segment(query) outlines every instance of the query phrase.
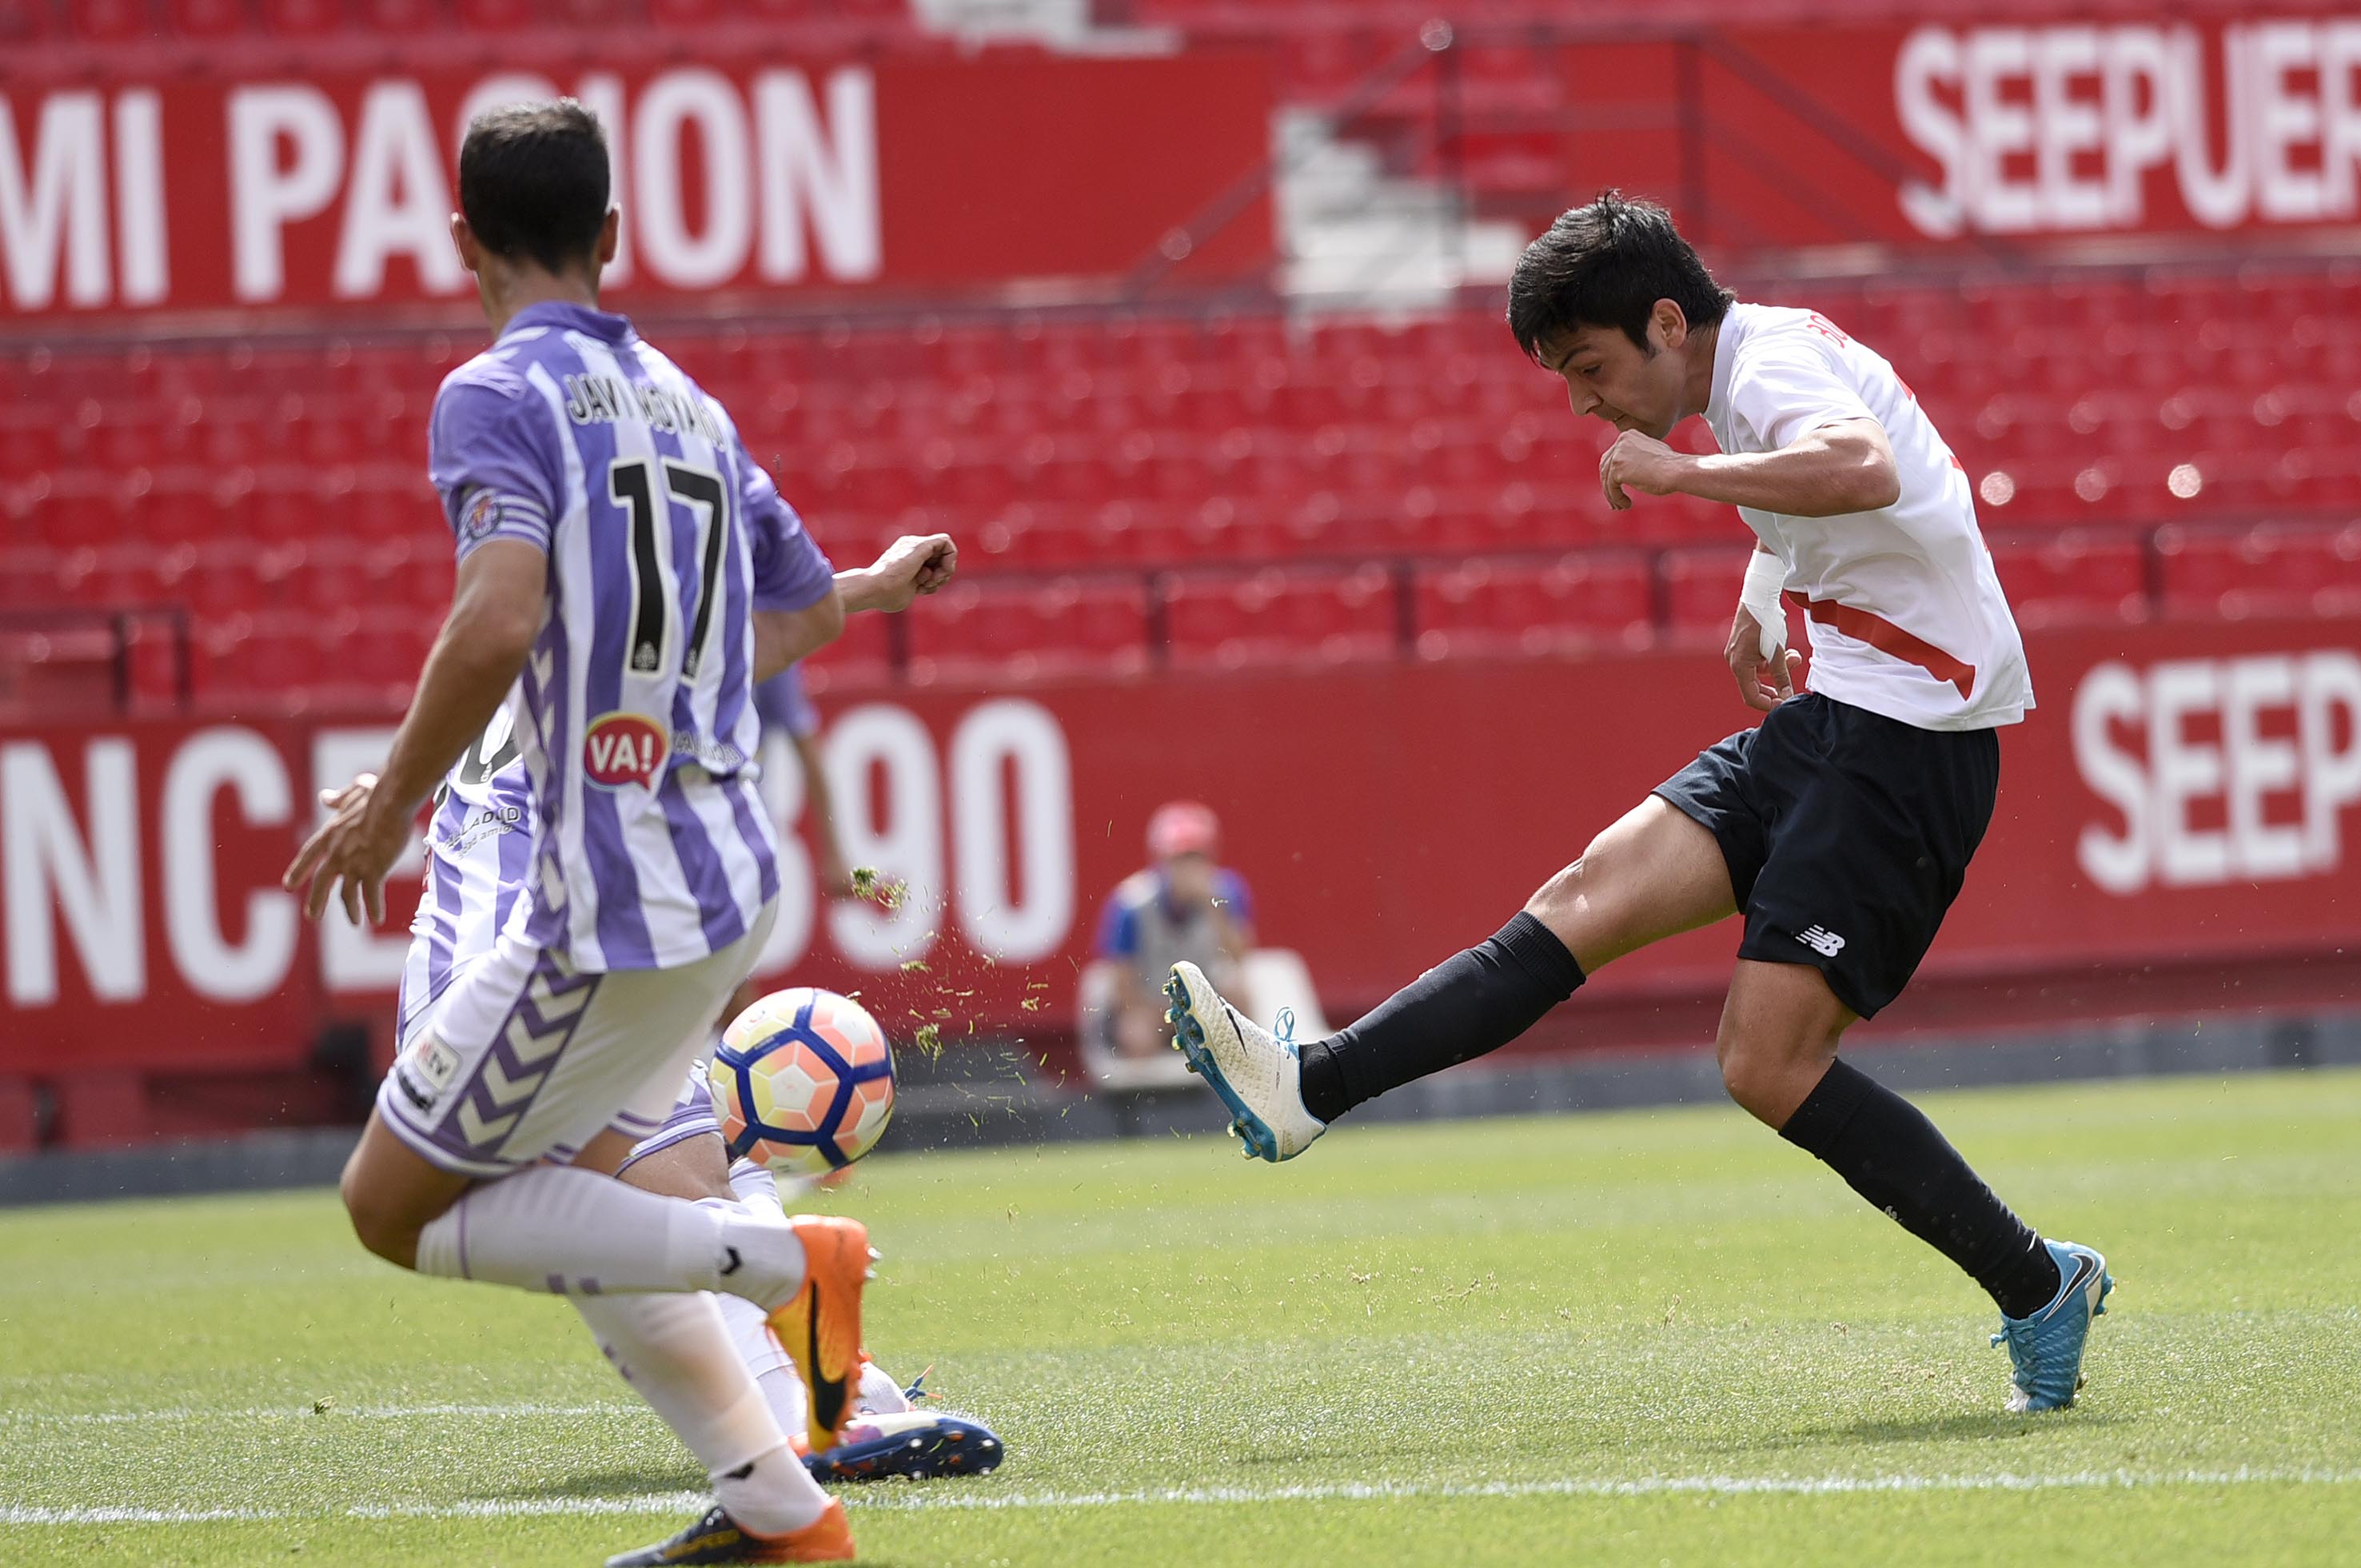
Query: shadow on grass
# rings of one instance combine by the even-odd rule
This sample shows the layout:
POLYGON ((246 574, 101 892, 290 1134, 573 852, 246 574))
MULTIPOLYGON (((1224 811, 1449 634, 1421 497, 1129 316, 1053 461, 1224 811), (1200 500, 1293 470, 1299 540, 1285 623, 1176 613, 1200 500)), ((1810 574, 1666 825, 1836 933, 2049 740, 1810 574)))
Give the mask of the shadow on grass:
POLYGON ((483 1495, 486 1501, 511 1501, 668 1495, 708 1490, 705 1475, 693 1470, 651 1470, 643 1468, 588 1472, 538 1485, 519 1486, 483 1495))
POLYGON ((1833 1445, 1871 1445, 1897 1442, 2015 1441, 2055 1433, 2061 1435, 2110 1426, 2131 1418, 2120 1412, 2079 1410, 2027 1416, 1994 1411, 1969 1411, 1914 1420, 1868 1419, 1795 1431, 1780 1439, 1777 1446, 1791 1446, 1799 1442, 1824 1442, 1833 1445))

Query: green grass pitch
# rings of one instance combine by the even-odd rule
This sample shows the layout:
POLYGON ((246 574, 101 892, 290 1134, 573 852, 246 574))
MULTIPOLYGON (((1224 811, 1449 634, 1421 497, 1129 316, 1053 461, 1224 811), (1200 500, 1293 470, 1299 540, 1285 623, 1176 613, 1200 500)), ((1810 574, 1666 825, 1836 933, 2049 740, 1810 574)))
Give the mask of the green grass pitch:
MULTIPOLYGON (((868 1221, 887 1257, 870 1298, 870 1342, 883 1363, 993 1421, 1012 1454, 994 1476, 849 1492, 864 1561, 895 1563, 2353 1563, 2361 1526, 2361 1072, 2317 1072, 1930 1096, 1930 1113, 2037 1224, 2105 1249, 2121 1283, 2076 1410, 2031 1420, 2001 1414, 2006 1356, 1984 1343, 1994 1316, 1974 1288, 1801 1155, 1727 1107, 1343 1131, 1290 1167, 1250 1166, 1216 1137, 879 1159, 837 1202, 868 1221)), ((363 1255, 325 1191, 0 1212, 0 1563, 584 1564, 675 1529, 702 1482, 686 1454, 609 1374, 563 1302, 402 1275, 363 1255)))

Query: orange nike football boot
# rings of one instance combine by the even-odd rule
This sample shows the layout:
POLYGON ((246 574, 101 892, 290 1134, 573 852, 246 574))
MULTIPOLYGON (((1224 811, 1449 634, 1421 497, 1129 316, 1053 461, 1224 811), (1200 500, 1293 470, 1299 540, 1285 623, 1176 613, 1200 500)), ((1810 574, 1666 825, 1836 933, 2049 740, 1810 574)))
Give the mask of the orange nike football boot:
POLYGON ((812 1452, 837 1446, 855 1415, 862 1371, 861 1296, 876 1255, 869 1246, 865 1225, 847 1218, 802 1215, 789 1219, 805 1250, 806 1279, 802 1289, 768 1317, 772 1331, 796 1366, 807 1396, 807 1442, 812 1452))
POLYGON ((743 1530, 718 1505, 675 1536, 647 1548, 609 1558, 606 1568, 675 1568, 678 1565, 729 1563, 799 1563, 850 1562, 855 1559, 855 1546, 842 1502, 831 1499, 821 1516, 811 1524, 781 1536, 763 1536, 743 1530))

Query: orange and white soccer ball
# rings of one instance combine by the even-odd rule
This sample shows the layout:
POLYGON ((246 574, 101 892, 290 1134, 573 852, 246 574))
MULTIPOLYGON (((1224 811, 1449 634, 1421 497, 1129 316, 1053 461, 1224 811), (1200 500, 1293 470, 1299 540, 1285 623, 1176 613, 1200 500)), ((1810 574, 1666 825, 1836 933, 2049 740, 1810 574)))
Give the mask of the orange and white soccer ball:
POLYGON ((716 1110, 730 1157, 753 1159, 781 1176, 815 1177, 850 1165, 873 1148, 889 1123, 895 1095, 891 1047, 879 1024, 856 1001, 829 991, 796 987, 764 995, 730 1023, 708 1070, 716 1110))

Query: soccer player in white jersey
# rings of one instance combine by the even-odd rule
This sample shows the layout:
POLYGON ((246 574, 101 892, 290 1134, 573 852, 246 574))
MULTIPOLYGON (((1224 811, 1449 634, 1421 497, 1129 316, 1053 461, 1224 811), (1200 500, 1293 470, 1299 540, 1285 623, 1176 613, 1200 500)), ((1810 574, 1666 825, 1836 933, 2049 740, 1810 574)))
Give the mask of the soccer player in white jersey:
MULTIPOLYGON (((383 919, 383 883, 423 804, 505 701, 513 720, 537 822, 518 899, 487 956, 440 991, 388 1081, 343 1179, 344 1200, 364 1245, 404 1268, 568 1296, 609 1354, 708 1471, 717 1505, 675 1539, 618 1562, 844 1561, 854 1550, 843 1511, 810 1481, 731 1343, 709 1292, 737 1294, 763 1308, 805 1377, 816 1448, 849 1421, 859 1366, 860 1295, 871 1252, 856 1222, 804 1216, 786 1225, 631 1188, 610 1172, 663 1118, 728 998, 751 969, 775 915, 776 846, 753 769, 755 611, 797 586, 756 576, 752 537, 796 526, 719 405, 597 299, 618 235, 604 136, 579 104, 562 100, 478 115, 462 143, 454 239, 498 341, 445 379, 430 422, 430 469, 457 541, 455 599, 381 772, 342 790, 285 875, 315 917, 334 897, 356 923, 383 919)), ((823 576, 804 593, 793 660, 841 630, 841 608, 823 576)))
POLYGON ((2009 1409, 2043 1411, 2073 1402, 2091 1323, 2113 1285, 2098 1252, 2037 1234, 1991 1191, 1923 1114, 1837 1055, 1844 1029, 1894 1000, 1926 952, 1990 821, 1998 785, 1999 729, 2018 721, 2033 700, 2022 644, 1978 528, 1967 476, 1888 362, 1813 312, 1744 304, 1716 284, 1662 207, 1609 193, 1564 215, 1526 250, 1510 281, 1509 325, 1523 352, 1567 383, 1574 411, 1619 428, 1599 473, 1610 506, 1676 492, 1736 506, 1757 544, 1726 652, 1741 699, 1766 718, 1710 748, 1601 834, 1491 939, 1446 959, 1343 1033, 1298 1047, 1238 1015, 1191 965, 1177 965, 1168 991, 1179 1045, 1230 1106, 1249 1152, 1273 1161, 1296 1156, 1345 1111, 1393 1087, 1491 1051, 1522 1033, 1605 963, 1666 937, 1742 914, 1745 923, 1716 1047, 1731 1098, 1971 1275, 1998 1303, 2014 1365, 2009 1409), (1802 609, 1811 626, 1810 692, 1793 690, 1801 656, 1784 648, 1785 603, 1802 609), (1690 414, 1707 418, 1720 453, 1684 455, 1663 439, 1690 414))

